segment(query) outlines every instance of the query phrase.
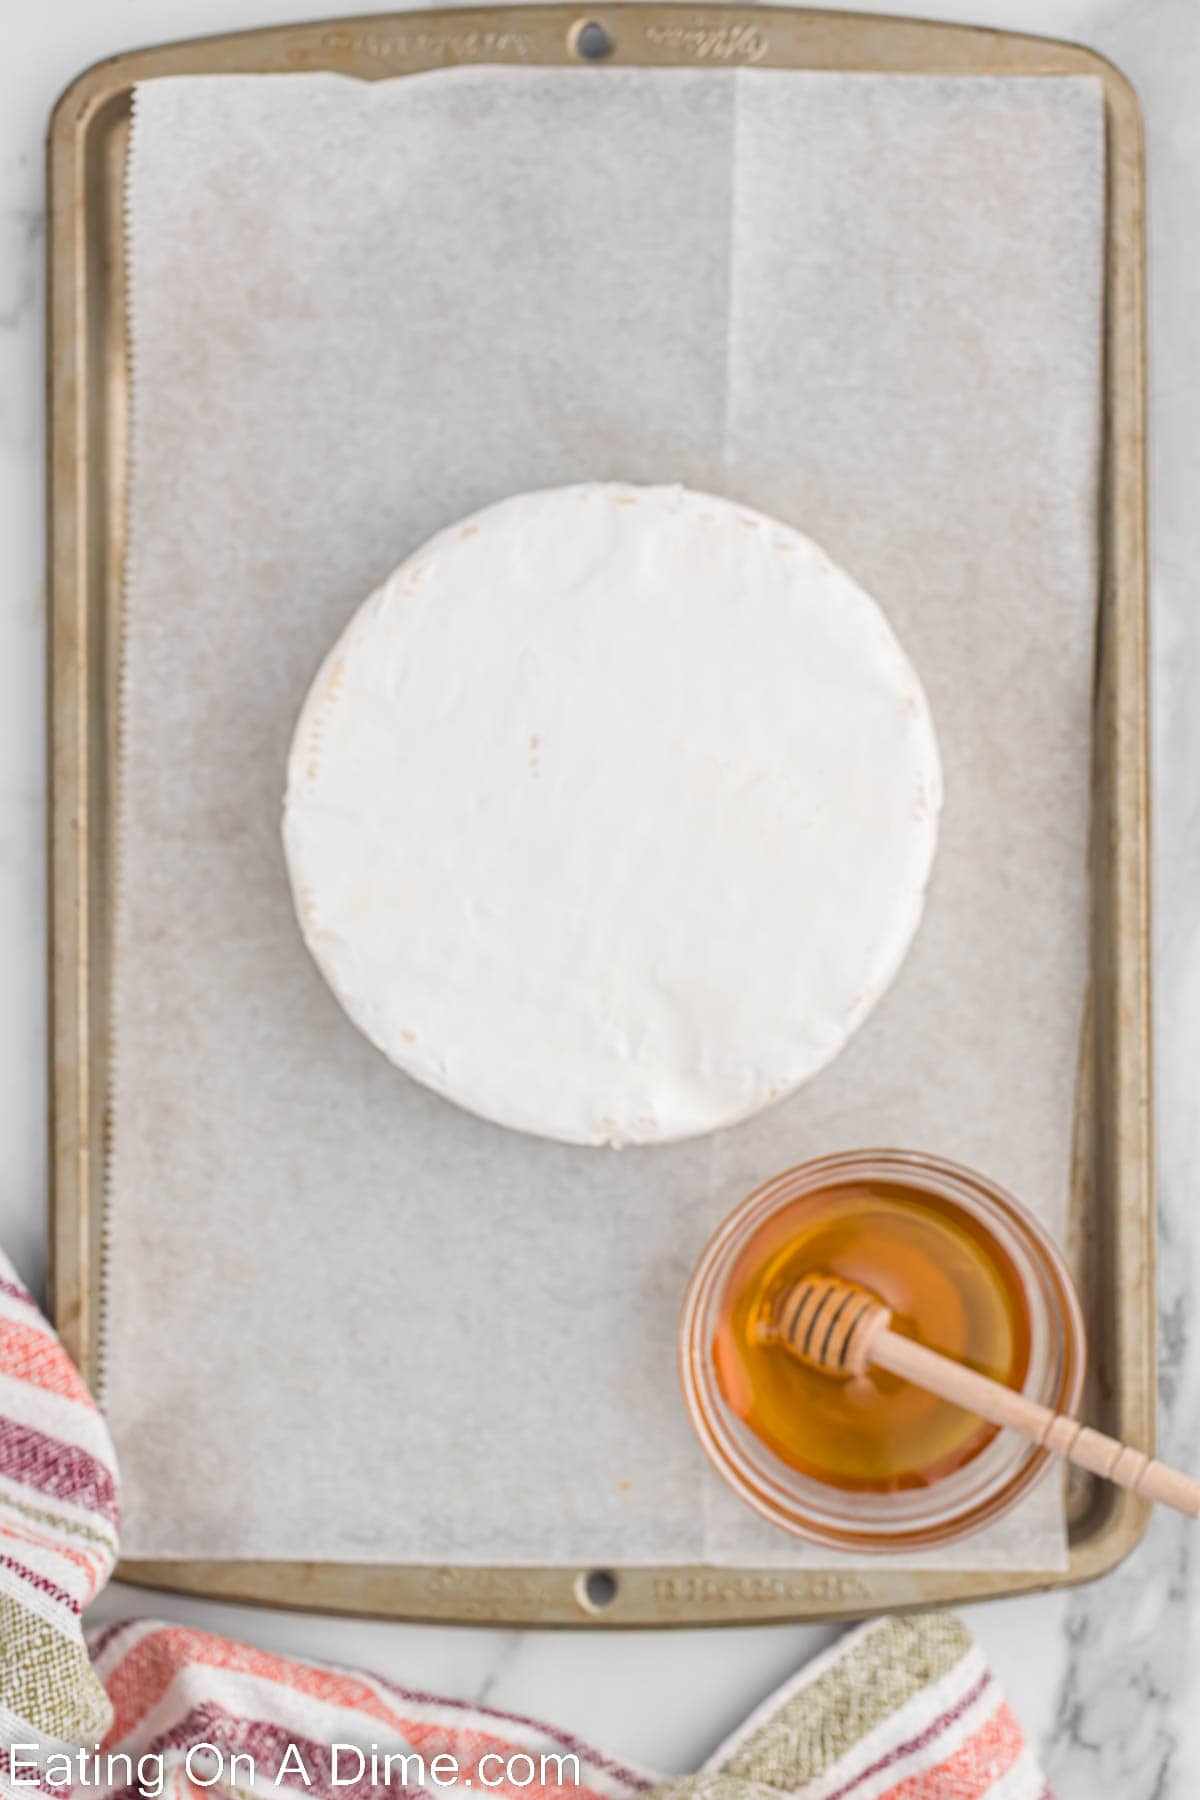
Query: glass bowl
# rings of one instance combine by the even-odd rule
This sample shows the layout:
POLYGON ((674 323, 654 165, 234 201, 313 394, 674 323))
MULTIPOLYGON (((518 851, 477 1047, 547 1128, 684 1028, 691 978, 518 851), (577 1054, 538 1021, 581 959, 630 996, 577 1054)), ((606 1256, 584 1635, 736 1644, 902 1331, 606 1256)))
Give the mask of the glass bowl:
POLYGON ((967 1464, 926 1485, 885 1492, 846 1491, 806 1475, 777 1457, 728 1404, 718 1384, 713 1346, 732 1271, 748 1241, 773 1214, 810 1194, 865 1182, 885 1183, 936 1199, 952 1210, 959 1210, 992 1237, 1016 1272, 1026 1311, 1030 1353, 1022 1391, 1058 1412, 1072 1413, 1078 1405, 1085 1369, 1085 1335, 1079 1302, 1060 1253, 1037 1220, 1004 1189, 967 1168, 930 1156, 886 1149, 832 1155, 785 1171, 753 1192, 717 1230, 702 1253, 685 1296, 679 1330, 679 1370, 685 1403, 696 1434, 717 1472, 752 1509, 793 1535, 842 1551, 893 1554, 943 1545, 965 1538, 1011 1509, 1044 1476, 1056 1458, 1010 1431, 1000 1431, 967 1464))

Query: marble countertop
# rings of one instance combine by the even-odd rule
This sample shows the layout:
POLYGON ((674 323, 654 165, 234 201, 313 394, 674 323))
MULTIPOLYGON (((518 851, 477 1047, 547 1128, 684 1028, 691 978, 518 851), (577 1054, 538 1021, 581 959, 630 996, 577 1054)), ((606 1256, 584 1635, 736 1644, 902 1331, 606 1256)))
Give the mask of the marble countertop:
MULTIPOLYGON (((1194 240, 1200 209, 1200 7, 1192 0, 953 0, 920 8, 931 16, 1075 38, 1111 57, 1136 84, 1145 110, 1149 153, 1157 1030, 1161 1223, 1161 1454, 1184 1467, 1200 1467, 1200 1345, 1189 1300, 1200 1274, 1200 1229, 1192 1219, 1193 1170, 1200 1169, 1200 725, 1200 612, 1190 588, 1200 557, 1200 259, 1194 240)), ((0 605, 0 1240, 35 1287, 44 1280, 45 1110, 44 1080, 43 675, 45 600, 42 545, 42 136, 53 99, 86 63, 138 44, 291 20, 297 0, 131 0, 100 9, 83 0, 48 0, 10 11, 0 83, 0 508, 5 576, 0 605)), ((218 1606, 116 1587, 96 1607, 106 1619, 133 1613, 178 1617, 285 1651, 371 1666, 418 1685, 549 1718, 618 1756, 667 1771, 692 1768, 767 1692, 836 1634, 827 1627, 771 1627, 707 1631, 546 1633, 392 1625, 218 1606)), ((964 1609, 1041 1754, 1060 1800, 1181 1800, 1200 1791, 1200 1668, 1192 1527, 1162 1513, 1133 1557, 1109 1579, 1083 1590, 964 1609)), ((363 5, 314 0, 313 13, 358 13, 363 5)))

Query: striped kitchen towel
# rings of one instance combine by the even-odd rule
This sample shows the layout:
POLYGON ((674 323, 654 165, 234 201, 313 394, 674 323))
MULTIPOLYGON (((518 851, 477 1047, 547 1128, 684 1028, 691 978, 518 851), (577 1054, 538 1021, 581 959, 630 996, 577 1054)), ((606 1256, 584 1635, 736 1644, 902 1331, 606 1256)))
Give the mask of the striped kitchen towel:
POLYGON ((192 1776, 240 1791, 268 1787, 309 1800, 366 1800, 377 1795, 410 1796, 413 1789, 469 1788, 506 1797, 571 1795, 571 1800, 631 1800, 655 1786, 652 1777, 600 1753, 567 1732, 487 1706, 440 1697, 366 1673, 297 1661, 199 1631, 156 1622, 133 1621, 98 1631, 90 1640, 96 1667, 113 1703, 114 1718, 101 1758, 101 1780, 108 1776, 107 1756, 116 1762, 108 1792, 129 1793, 126 1777, 148 1753, 162 1756, 176 1800, 203 1800, 204 1788, 189 1779, 189 1750, 192 1776))
POLYGON ((112 1708, 92 1668, 83 1639, 80 1614, 111 1574, 117 1556, 118 1494, 115 1457, 108 1431, 80 1377, 7 1258, 0 1251, 0 1786, 7 1770, 7 1746, 30 1728, 47 1741, 88 1742, 107 1730, 112 1708))
POLYGON ((441 1698, 373 1676, 289 1659, 182 1626, 138 1620, 100 1629, 84 1643, 79 1614, 110 1574, 117 1553, 118 1491, 112 1445, 91 1398, 29 1295, 0 1254, 0 1796, 77 1800, 108 1794, 127 1800, 197 1800, 271 1791, 300 1800, 409 1800, 415 1790, 486 1789, 506 1800, 629 1800, 652 1793, 660 1800, 1049 1800, 1049 1791, 985 1660, 961 1623, 947 1614, 878 1620, 850 1633, 761 1707, 696 1776, 671 1781, 628 1766, 546 1725, 485 1706, 441 1698))
POLYGON ((1053 1800, 1052 1793, 983 1655, 960 1620, 941 1612, 909 1617, 885 1617, 851 1631, 772 1696, 717 1752, 699 1775, 667 1784, 663 1800, 778 1800, 781 1794, 800 1800, 1028 1800, 1053 1800))

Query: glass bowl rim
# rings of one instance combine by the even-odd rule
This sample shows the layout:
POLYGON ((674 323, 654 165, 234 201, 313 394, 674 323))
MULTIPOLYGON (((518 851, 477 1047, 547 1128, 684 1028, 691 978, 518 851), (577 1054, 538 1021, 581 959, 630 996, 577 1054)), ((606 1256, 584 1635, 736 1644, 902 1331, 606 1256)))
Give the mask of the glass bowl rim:
MULTIPOLYGON (((964 1206, 964 1193, 993 1228, 997 1217, 1023 1241, 1023 1248, 1048 1291, 1049 1330, 1057 1328, 1061 1338, 1058 1379, 1049 1401, 1057 1412, 1075 1414, 1082 1390, 1086 1365, 1086 1332, 1078 1295, 1061 1251, 1037 1217, 1004 1186, 965 1164, 932 1154, 891 1147, 830 1153, 795 1164, 760 1183, 718 1225, 707 1240, 688 1282, 681 1310, 677 1346, 678 1375, 689 1420, 711 1465, 740 1498, 762 1517, 789 1534, 837 1550, 889 1555, 957 1543, 1007 1513, 1043 1479, 1058 1458, 1050 1451, 1012 1436, 1012 1468, 993 1481, 993 1491, 943 1518, 890 1531, 860 1531, 784 1509, 732 1460, 707 1416, 716 1387, 711 1354, 703 1338, 712 1286, 755 1226, 823 1184, 836 1187, 871 1177, 933 1194, 953 1205, 964 1206), (696 1373, 698 1365, 710 1376, 709 1392, 696 1373)), ((934 1482, 925 1492, 934 1497, 945 1484, 934 1482)), ((774 1461, 763 1445, 764 1460, 774 1461)))

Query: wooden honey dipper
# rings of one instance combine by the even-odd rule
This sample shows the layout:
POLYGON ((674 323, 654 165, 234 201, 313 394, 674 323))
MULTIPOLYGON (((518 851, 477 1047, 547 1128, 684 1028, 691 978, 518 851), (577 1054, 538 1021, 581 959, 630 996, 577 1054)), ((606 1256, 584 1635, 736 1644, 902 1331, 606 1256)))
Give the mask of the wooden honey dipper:
POLYGON ((1200 1483, 1127 1446, 890 1329, 892 1310, 866 1289, 829 1274, 811 1273, 787 1288, 773 1306, 773 1337, 803 1363, 828 1375, 861 1376, 873 1364, 994 1424, 1011 1429, 1088 1470, 1149 1499, 1168 1505, 1192 1517, 1200 1517, 1200 1483))

